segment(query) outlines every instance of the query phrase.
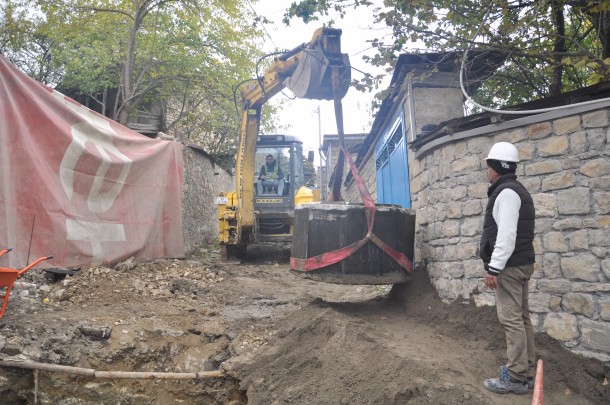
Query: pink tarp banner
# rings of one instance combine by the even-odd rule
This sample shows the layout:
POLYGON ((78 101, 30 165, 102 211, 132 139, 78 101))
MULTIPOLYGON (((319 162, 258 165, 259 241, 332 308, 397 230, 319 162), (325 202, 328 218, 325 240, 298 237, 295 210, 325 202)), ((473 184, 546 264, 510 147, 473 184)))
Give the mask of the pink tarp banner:
POLYGON ((69 268, 117 262, 128 258, 145 259, 185 256, 181 215, 182 171, 182 145, 178 142, 152 139, 137 133, 93 111, 28 77, 0 55, 0 249, 10 247, 14 250, 0 258, 0 267, 21 268, 38 257, 53 255, 54 259, 41 263, 46 267, 62 267, 69 268))

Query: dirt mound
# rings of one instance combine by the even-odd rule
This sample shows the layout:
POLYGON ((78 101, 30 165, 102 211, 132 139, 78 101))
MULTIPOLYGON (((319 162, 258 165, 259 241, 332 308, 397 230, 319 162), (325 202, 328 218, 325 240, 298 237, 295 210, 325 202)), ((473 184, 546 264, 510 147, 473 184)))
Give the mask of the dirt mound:
MULTIPOLYGON (((425 273, 421 271, 412 282, 395 287, 388 296, 367 301, 347 303, 333 303, 317 300, 301 310, 290 314, 263 351, 253 356, 243 356, 231 359, 226 365, 242 382, 242 387, 246 390, 249 404, 276 404, 291 403, 316 404, 530 404, 531 396, 501 396, 487 392, 482 387, 483 378, 493 377, 499 365, 506 361, 504 335, 493 307, 477 308, 471 301, 445 305, 436 297, 425 273)), ((546 335, 537 335, 538 354, 545 362, 545 396, 550 404, 608 404, 610 394, 605 378, 610 377, 610 369, 597 361, 583 358, 566 351, 546 335)))
POLYGON ((422 359, 397 357, 391 349, 376 341, 375 337, 378 333, 374 327, 340 312, 331 305, 317 302, 293 315, 269 343, 269 349, 252 359, 247 363, 238 362, 232 372, 242 376, 242 386, 247 387, 248 404, 272 404, 291 403, 314 404, 441 404, 444 397, 470 399, 452 383, 427 384, 438 374, 422 359))

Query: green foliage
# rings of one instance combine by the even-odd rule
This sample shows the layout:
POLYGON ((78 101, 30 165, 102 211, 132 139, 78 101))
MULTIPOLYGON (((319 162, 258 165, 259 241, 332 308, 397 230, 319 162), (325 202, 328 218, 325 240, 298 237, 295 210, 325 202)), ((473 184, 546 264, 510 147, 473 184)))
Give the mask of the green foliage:
POLYGON ((316 169, 313 162, 307 161, 307 156, 303 156, 303 166, 304 180, 304 184, 309 187, 316 187, 318 178, 317 177, 316 169))
MULTIPOLYGON (((500 0, 482 3, 476 0, 384 0, 381 7, 354 0, 302 0, 292 4, 285 14, 286 23, 292 18, 299 18, 306 22, 327 18, 329 12, 339 10, 343 15, 351 9, 366 6, 372 8, 378 23, 391 27, 393 35, 390 41, 383 38, 371 39, 378 53, 367 61, 375 65, 393 64, 400 53, 462 51, 469 49, 489 52, 489 58, 505 59, 505 64, 482 84, 468 89, 483 104, 499 107, 548 96, 579 88, 610 79, 610 25, 604 23, 610 16, 610 0, 592 1, 547 0, 535 2, 524 2, 520 0, 500 0)), ((359 84, 363 87, 371 87, 374 82, 370 77, 359 84)), ((470 78, 474 65, 466 65, 466 79, 470 78)), ((476 62, 485 63, 484 57, 476 62)))
POLYGON ((295 16, 299 17, 306 23, 319 20, 318 14, 325 16, 329 16, 329 10, 331 10, 339 13, 340 18, 344 18, 347 8, 361 6, 371 6, 375 3, 369 0, 301 0, 299 3, 293 2, 285 14, 283 21, 288 26, 291 18, 295 16))
POLYGON ((235 113, 233 86, 254 74, 254 62, 261 56, 262 36, 253 23, 253 16, 244 2, 236 0, 7 0, 0 4, 0 51, 29 75, 51 86, 94 97, 108 90, 119 90, 120 96, 113 118, 123 123, 127 122, 129 114, 151 105, 164 106, 164 131, 183 139, 200 144, 213 155, 232 154, 237 143, 239 118, 235 113))

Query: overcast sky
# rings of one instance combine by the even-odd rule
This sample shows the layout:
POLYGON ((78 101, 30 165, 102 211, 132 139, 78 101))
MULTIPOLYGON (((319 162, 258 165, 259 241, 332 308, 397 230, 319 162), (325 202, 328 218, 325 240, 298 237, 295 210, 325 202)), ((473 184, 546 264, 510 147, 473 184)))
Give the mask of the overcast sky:
MULTIPOLYGON (((278 117, 282 125, 290 126, 284 133, 296 136, 304 142, 304 149, 316 150, 316 165, 318 161, 317 153, 319 134, 318 115, 315 110, 320 107, 321 134, 337 134, 333 101, 295 99, 285 103, 278 113, 278 117)), ((373 55, 374 51, 366 41, 379 36, 379 30, 372 27, 373 18, 371 8, 363 7, 357 10, 349 10, 346 18, 341 20, 335 15, 336 22, 335 27, 342 29, 342 51, 350 56, 350 62, 352 66, 352 77, 358 78, 363 76, 356 69, 374 74, 381 73, 381 69, 375 70, 361 59, 364 54, 373 55)), ((291 26, 287 27, 282 23, 284 12, 294 0, 260 0, 252 6, 258 14, 274 22, 274 25, 265 25, 267 36, 265 51, 272 52, 277 48, 284 49, 291 49, 302 43, 310 41, 314 31, 322 25, 323 21, 312 22, 307 25, 296 19, 291 22, 291 26)), ((373 99, 373 93, 362 93, 351 87, 343 100, 344 124, 345 133, 368 133, 371 121, 370 104, 373 99)), ((280 93, 274 98, 287 100, 286 96, 280 93)), ((291 91, 285 90, 286 95, 292 95, 291 91)), ((390 73, 386 80, 389 85, 390 73)), ((381 4, 382 0, 375 0, 381 4)))

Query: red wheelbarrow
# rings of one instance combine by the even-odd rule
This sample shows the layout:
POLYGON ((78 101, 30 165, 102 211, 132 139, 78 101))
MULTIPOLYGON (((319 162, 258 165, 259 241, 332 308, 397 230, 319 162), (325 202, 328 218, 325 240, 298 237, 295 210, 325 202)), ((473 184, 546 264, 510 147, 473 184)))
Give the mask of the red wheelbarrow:
MULTIPOLYGON (((4 268, 0 267, 0 298, 2 301, 0 312, 0 319, 2 318, 9 300, 11 290, 17 278, 40 262, 51 259, 54 256, 47 256, 39 258, 22 269, 4 268)), ((13 249, 8 249, 0 250, 0 257, 13 249)))

